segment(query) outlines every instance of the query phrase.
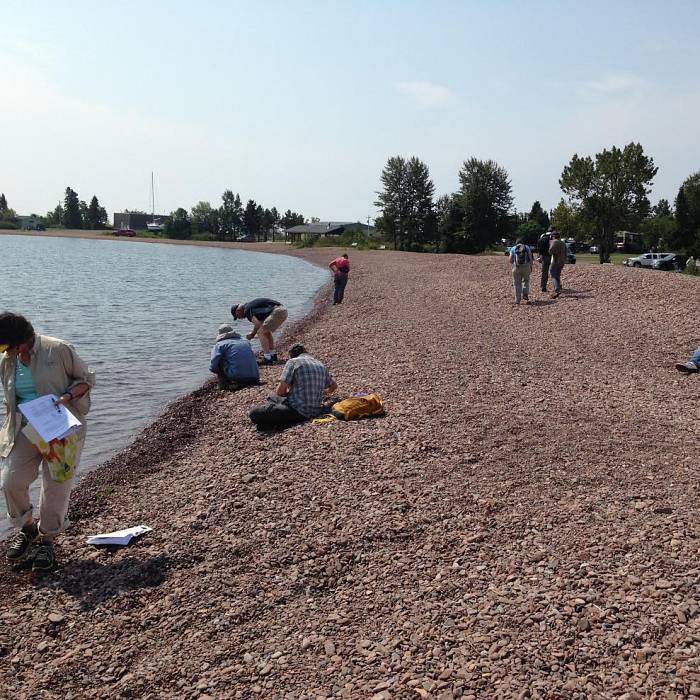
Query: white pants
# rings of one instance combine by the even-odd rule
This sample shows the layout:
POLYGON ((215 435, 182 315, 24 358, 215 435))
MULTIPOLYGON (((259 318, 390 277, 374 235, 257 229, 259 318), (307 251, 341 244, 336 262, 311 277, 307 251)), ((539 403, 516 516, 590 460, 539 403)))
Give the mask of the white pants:
MULTIPOLYGON (((42 487, 39 508, 39 526, 42 534, 53 537, 63 530, 68 509, 70 494, 74 483, 75 475, 64 482, 58 482, 51 478, 47 465, 38 449, 20 432, 15 439, 15 443, 7 459, 2 475, 2 486, 8 510, 8 515, 14 526, 19 528, 31 521, 33 508, 29 496, 29 487, 38 476, 40 465, 42 473, 42 487)), ((77 443, 76 460, 76 470, 83 449, 85 433, 77 443)))

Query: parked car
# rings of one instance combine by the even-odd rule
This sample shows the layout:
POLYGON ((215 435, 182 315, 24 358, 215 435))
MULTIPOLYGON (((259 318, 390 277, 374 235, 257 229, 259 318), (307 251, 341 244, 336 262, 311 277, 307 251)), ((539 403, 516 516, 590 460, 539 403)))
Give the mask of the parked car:
POLYGON ((589 249, 589 252, 592 254, 599 254, 600 250, 598 245, 591 245, 589 249))
POLYGON ((567 249, 567 264, 576 264, 576 256, 574 248, 571 244, 567 243, 566 245, 567 249))
POLYGON ((256 242, 256 238, 254 235, 250 234, 244 234, 246 235, 241 235, 237 237, 236 241, 239 242, 256 242))
POLYGON ((679 271, 683 270, 686 263, 685 256, 670 254, 666 254, 654 261, 652 265, 653 269, 679 271))
POLYGON ((132 237, 136 236, 135 230, 128 228, 121 228, 114 231, 113 234, 115 236, 123 236, 132 237))
POLYGON ((625 259, 622 263, 626 266, 652 268, 655 261, 668 256, 674 255, 670 253, 645 253, 635 257, 625 259))

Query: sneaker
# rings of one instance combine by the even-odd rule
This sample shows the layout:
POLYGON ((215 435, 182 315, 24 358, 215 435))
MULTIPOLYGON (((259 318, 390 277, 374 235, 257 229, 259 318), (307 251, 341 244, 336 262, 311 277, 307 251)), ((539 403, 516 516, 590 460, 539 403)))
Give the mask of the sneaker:
POLYGON ((48 541, 44 541, 35 549, 32 567, 32 571, 49 571, 55 568, 55 556, 53 543, 48 541))
POLYGON ((6 558, 10 561, 16 562, 24 558, 33 543, 37 541, 39 534, 37 525, 35 523, 27 529, 22 529, 10 538, 8 544, 8 548, 6 552, 6 558))
POLYGON ((676 370, 686 373, 697 373, 699 370, 698 366, 694 363, 690 361, 686 362, 680 362, 675 364, 676 370))
POLYGON ((555 292, 550 295, 551 300, 552 299, 555 299, 559 297, 560 296, 560 292, 555 292))
POLYGON ((529 295, 523 293, 523 300, 527 303, 529 303, 529 295))

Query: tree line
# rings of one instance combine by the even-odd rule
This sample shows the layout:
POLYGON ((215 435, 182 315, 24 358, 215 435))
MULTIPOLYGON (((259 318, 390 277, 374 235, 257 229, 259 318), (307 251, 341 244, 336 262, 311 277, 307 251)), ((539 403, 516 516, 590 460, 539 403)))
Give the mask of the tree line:
POLYGON ((550 214, 535 200, 529 212, 514 212, 511 180, 506 169, 492 160, 467 159, 458 172, 459 190, 434 199, 435 190, 427 165, 415 156, 407 159, 400 156, 390 157, 380 176, 382 188, 375 203, 381 213, 376 222, 378 230, 400 250, 440 250, 444 252, 477 253, 497 245, 504 239, 522 238, 526 243, 534 243, 552 224, 566 237, 598 243, 601 262, 608 262, 615 247, 615 233, 621 230, 640 231, 647 247, 665 247, 680 253, 700 255, 700 172, 689 176, 680 186, 673 209, 667 200, 662 199, 652 208, 648 195, 658 169, 639 143, 631 143, 623 148, 606 149, 592 157, 575 154, 562 171, 559 184, 564 196, 550 214))
POLYGON ((189 213, 183 208, 179 208, 172 212, 165 224, 164 232, 167 237, 176 239, 205 238, 224 241, 234 241, 243 236, 253 238, 259 241, 265 241, 274 236, 277 231, 306 223, 304 216, 289 209, 282 215, 276 207, 264 208, 253 199, 248 199, 244 208, 240 195, 227 189, 222 195, 222 204, 217 208, 206 201, 201 201, 193 207, 189 213))

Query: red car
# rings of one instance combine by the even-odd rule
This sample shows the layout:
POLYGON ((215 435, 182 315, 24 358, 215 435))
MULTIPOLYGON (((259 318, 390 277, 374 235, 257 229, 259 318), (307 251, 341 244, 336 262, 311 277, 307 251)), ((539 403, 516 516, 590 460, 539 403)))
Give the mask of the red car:
POLYGON ((114 231, 113 234, 115 236, 124 236, 133 237, 137 234, 136 233, 133 229, 127 228, 122 228, 114 231))

